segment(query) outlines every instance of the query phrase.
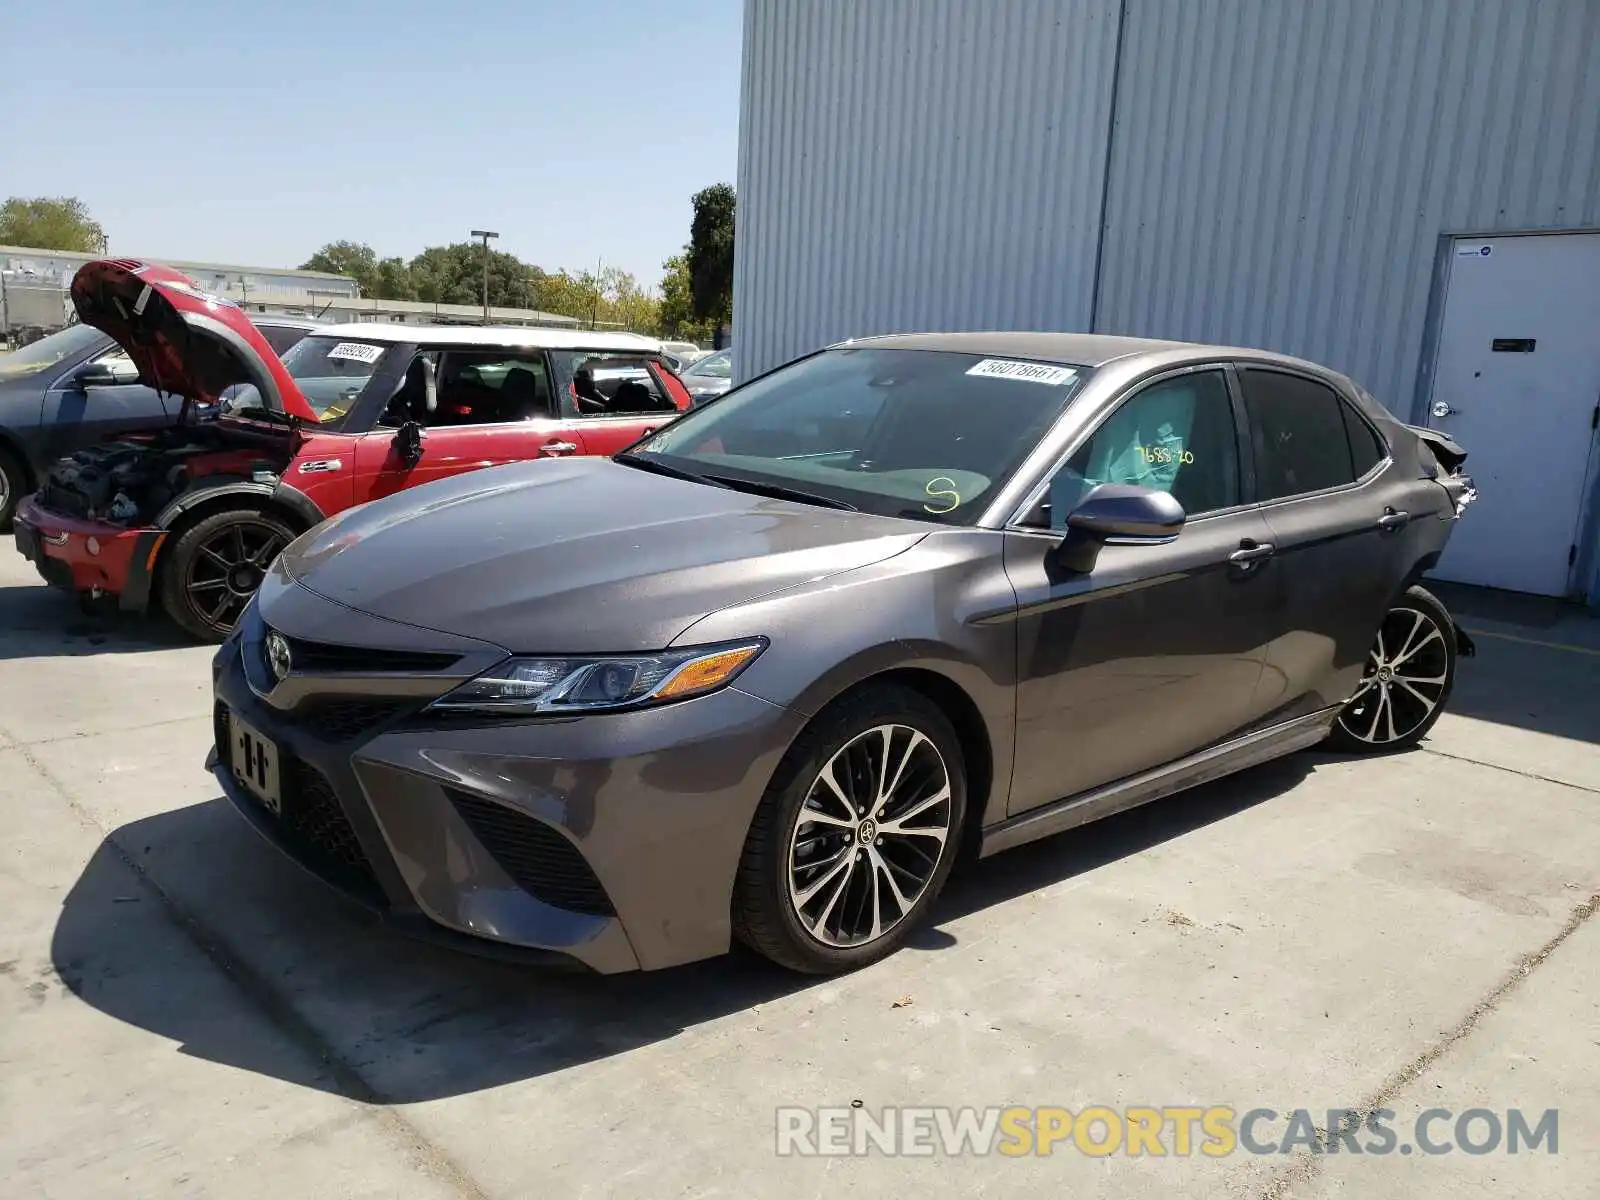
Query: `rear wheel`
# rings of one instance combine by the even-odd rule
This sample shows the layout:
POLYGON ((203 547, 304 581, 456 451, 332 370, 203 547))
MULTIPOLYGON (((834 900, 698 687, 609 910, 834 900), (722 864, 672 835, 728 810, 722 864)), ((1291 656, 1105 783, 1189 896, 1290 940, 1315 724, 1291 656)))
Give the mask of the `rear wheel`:
POLYGON ((1360 685, 1338 716, 1328 742, 1341 750, 1366 753, 1403 749, 1415 744, 1428 733, 1443 712, 1453 687, 1458 656, 1454 624, 1442 603, 1422 586, 1410 587, 1385 617, 1368 657, 1360 685))
POLYGON ((966 781, 959 742, 947 719, 927 698, 909 689, 885 686, 860 692, 820 714, 786 755, 760 805, 748 835, 733 898, 733 925, 738 939, 774 961, 800 972, 823 974, 853 969, 885 957, 905 942, 941 891, 953 864, 965 809, 966 781))
POLYGON ((22 463, 6 449, 0 448, 0 533, 9 529, 16 506, 28 488, 27 473, 22 463))
POLYGON ((161 581, 161 598, 166 611, 181 627, 201 640, 220 642, 226 638, 279 552, 297 536, 294 530, 278 518, 256 509, 229 509, 205 517, 180 534, 165 559, 161 581))

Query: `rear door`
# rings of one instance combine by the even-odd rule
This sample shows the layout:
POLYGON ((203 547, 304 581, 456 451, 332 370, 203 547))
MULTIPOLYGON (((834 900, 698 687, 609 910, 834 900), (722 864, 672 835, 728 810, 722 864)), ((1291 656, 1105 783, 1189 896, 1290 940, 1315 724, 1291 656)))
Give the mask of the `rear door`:
POLYGON ((432 413, 408 395, 404 384, 375 429, 359 437, 357 448, 356 503, 376 499, 413 486, 473 470, 513 462, 583 452, 583 441, 555 414, 554 389, 548 359, 542 351, 526 349, 422 349, 418 357, 431 357, 435 364, 436 404, 432 413), (400 426, 414 420, 422 429, 420 458, 406 460, 400 426))
POLYGON ((677 378, 652 356, 610 352, 579 351, 562 351, 555 356, 564 427, 574 448, 571 452, 610 456, 674 419, 689 406, 688 392, 677 378), (593 392, 588 390, 585 377, 593 383, 593 392), (580 390, 586 397, 580 402, 580 390))
POLYGON ((1353 692, 1382 618, 1416 560, 1408 533, 1415 496, 1387 470, 1389 453, 1379 434, 1329 381, 1277 367, 1239 363, 1238 370, 1254 459, 1257 496, 1275 548, 1272 574, 1274 627, 1267 649, 1257 706, 1283 720, 1343 702, 1353 692))

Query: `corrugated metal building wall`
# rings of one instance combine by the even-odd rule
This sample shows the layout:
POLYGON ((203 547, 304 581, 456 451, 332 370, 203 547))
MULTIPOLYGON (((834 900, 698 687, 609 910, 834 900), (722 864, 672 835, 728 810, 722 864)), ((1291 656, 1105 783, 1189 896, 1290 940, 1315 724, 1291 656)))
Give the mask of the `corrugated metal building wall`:
POLYGON ((1247 343, 1304 355, 1346 370, 1403 413, 1415 397, 1436 254, 1442 233, 1600 225, 1600 0, 936 0, 746 0, 734 330, 741 377, 846 336, 905 330, 997 327, 1099 330, 1247 343))
POLYGON ((1118 17, 1117 0, 746 0, 742 93, 734 331, 741 377, 843 337, 908 330, 1049 325, 1082 329, 1090 319, 1118 17))
POLYGON ((1600 225, 1600 0, 1181 0, 1129 0, 1126 11, 1096 325, 1101 330, 1263 346, 1325 362, 1361 380, 1397 412, 1414 404, 1439 237, 1443 234, 1600 225))

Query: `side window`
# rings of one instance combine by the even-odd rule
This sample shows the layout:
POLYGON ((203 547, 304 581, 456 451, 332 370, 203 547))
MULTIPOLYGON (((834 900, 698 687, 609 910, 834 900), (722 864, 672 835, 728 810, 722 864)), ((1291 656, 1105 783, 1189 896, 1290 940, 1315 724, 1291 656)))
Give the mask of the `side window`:
POLYGON ((580 417, 618 417, 677 412, 677 406, 663 391, 651 367, 652 359, 629 354, 578 351, 567 354, 567 366, 576 415, 580 417))
POLYGON ((1388 449, 1372 426, 1350 405, 1342 402, 1341 406, 1351 449, 1353 473, 1359 479, 1389 455, 1388 449))
MULTIPOLYGON (((1353 455, 1345 404, 1333 389, 1312 379, 1277 371, 1247 368, 1240 371, 1254 449, 1259 500, 1264 502, 1349 484, 1363 472, 1353 455)), ((1371 447, 1362 450, 1361 457, 1370 457, 1371 447)))
POLYGON ((1131 484, 1171 493, 1190 517, 1241 503, 1237 434, 1224 373, 1212 370, 1157 381, 1131 396, 1109 415, 1052 479, 1048 500, 1048 523, 1052 529, 1064 529, 1068 514, 1089 490, 1102 483, 1131 484))
POLYGON ((118 384, 132 384, 138 382, 139 372, 137 367, 126 352, 119 347, 115 347, 94 360, 97 365, 103 365, 110 368, 118 384))
POLYGON ((485 351, 447 351, 441 355, 437 371, 435 410, 425 423, 430 426, 473 425, 508 423, 555 415, 549 371, 542 351, 489 350, 485 351))
POLYGON ((273 325, 266 325, 257 327, 275 353, 280 357, 307 335, 307 330, 291 326, 273 325))

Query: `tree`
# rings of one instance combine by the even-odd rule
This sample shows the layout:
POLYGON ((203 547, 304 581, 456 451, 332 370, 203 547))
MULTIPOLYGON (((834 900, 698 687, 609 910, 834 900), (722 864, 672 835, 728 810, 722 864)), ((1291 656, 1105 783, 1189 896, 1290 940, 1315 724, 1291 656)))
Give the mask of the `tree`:
POLYGON ((684 252, 670 258, 664 263, 658 311, 659 328, 663 336, 700 343, 711 341, 713 334, 712 327, 695 317, 691 281, 689 272, 686 247, 684 252))
POLYGON ((370 294, 380 299, 416 300, 416 289, 407 263, 401 257, 390 257, 378 261, 374 288, 370 294))
POLYGON ((731 322, 733 281, 736 193, 730 184, 717 184, 697 192, 692 199, 693 211, 687 261, 695 318, 716 324, 719 335, 716 340, 720 345, 722 328, 731 322))
MULTIPOLYGON (((428 247, 410 261, 409 268, 417 299, 437 303, 481 305, 483 298, 483 248, 479 243, 461 242, 444 246, 428 247)), ((490 251, 489 282, 489 301, 492 306, 528 307, 531 290, 528 277, 534 270, 509 253, 490 251)))
POLYGON ((345 276, 356 280, 363 295, 378 295, 378 258, 371 246, 346 240, 326 244, 301 265, 300 269, 326 272, 345 276))
POLYGON ((0 243, 31 248, 103 254, 107 248, 105 229, 92 219, 86 205, 76 197, 10 197, 0 207, 0 243))

